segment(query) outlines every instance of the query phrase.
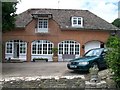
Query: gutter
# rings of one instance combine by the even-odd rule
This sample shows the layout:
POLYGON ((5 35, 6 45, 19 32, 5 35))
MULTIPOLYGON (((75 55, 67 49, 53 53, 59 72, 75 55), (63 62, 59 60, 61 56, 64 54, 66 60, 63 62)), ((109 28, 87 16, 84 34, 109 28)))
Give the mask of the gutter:
POLYGON ((118 29, 110 29, 112 30, 108 29, 110 30, 102 28, 95 29, 97 28, 90 28, 78 27, 69 27, 71 26, 63 27, 61 25, 60 29, 63 30, 89 30, 102 31, 120 31, 119 27, 118 29))

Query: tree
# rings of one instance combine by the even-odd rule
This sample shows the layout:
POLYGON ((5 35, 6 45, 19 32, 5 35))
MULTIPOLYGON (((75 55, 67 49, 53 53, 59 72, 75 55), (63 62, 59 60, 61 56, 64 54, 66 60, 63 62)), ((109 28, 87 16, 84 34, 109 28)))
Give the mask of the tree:
POLYGON ((12 30, 15 26, 15 18, 16 14, 15 13, 17 8, 16 7, 16 6, 18 2, 2 2, 2 31, 4 32, 10 30, 12 30))
POLYGON ((114 25, 119 28, 120 28, 120 18, 115 19, 112 23, 114 25))

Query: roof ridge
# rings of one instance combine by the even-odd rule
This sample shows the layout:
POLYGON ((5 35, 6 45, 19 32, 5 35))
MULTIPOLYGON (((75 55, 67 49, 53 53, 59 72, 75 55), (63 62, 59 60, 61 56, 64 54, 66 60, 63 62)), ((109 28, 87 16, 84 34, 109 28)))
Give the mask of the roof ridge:
POLYGON ((31 8, 27 10, 67 10, 70 11, 68 10, 73 11, 89 11, 89 10, 77 9, 63 9, 51 8, 31 8))

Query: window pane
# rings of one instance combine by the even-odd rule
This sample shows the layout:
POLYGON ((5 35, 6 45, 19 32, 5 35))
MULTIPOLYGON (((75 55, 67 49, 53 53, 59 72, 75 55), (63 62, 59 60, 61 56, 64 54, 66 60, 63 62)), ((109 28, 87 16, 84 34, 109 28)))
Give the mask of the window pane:
POLYGON ((59 44, 59 54, 63 54, 63 44, 59 44))
POLYGON ((68 47, 69 49, 68 44, 65 44, 64 47, 65 47, 64 50, 64 54, 68 54, 68 47))
POLYGON ((81 20, 82 19, 78 18, 78 24, 81 25, 81 20))
POLYGON ((46 19, 39 19, 38 25, 40 25, 37 27, 42 28, 48 28, 48 20, 46 19))
POLYGON ((39 41, 34 41, 32 47, 32 54, 52 54, 52 49, 53 45, 50 41, 44 40, 37 40, 39 41))
POLYGON ((7 48, 6 53, 12 53, 12 42, 7 42, 6 48, 6 50, 7 48))
POLYGON ((77 24, 77 20, 73 20, 73 24, 77 24))
POLYGON ((48 54, 52 54, 52 44, 48 44, 48 54))
POLYGON ((33 44, 32 49, 32 54, 36 54, 37 49, 37 45, 35 44, 33 44))
POLYGON ((74 54, 74 45, 70 45, 70 54, 74 54))
POLYGON ((79 54, 80 49, 79 51, 80 48, 79 45, 80 44, 74 41, 71 41, 67 40, 69 41, 64 41, 59 44, 59 54, 79 54), (64 48, 63 49, 63 47, 64 47, 64 48), (63 53, 63 51, 64 51, 64 52, 63 53))
POLYGON ((47 24, 48 26, 47 20, 44 20, 43 24, 44 23, 43 27, 44 26, 43 28, 47 28, 47 24))
POLYGON ((72 17, 72 25, 75 26, 81 26, 82 22, 82 17, 72 17))
POLYGON ((75 45, 75 54, 79 54, 79 45, 75 45))
POLYGON ((42 44, 38 44, 38 52, 36 53, 41 54, 42 54, 42 44))
POLYGON ((43 44, 43 54, 47 54, 47 44, 43 44))
POLYGON ((26 52, 26 46, 25 42, 20 42, 20 53, 25 54, 26 52))
POLYGON ((43 27, 43 23, 42 19, 39 19, 39 28, 42 28, 43 27))

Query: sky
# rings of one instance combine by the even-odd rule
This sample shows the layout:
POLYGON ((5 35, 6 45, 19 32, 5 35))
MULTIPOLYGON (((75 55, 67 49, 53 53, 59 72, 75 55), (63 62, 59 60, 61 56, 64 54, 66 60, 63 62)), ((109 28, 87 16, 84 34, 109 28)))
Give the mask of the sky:
POLYGON ((98 16, 110 23, 114 21, 117 17, 118 19, 118 1, 120 1, 120 0, 19 0, 21 1, 17 6, 18 10, 17 8, 17 14, 21 13, 28 9, 33 8, 46 8, 61 9, 73 9, 88 10, 98 16))

